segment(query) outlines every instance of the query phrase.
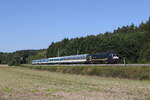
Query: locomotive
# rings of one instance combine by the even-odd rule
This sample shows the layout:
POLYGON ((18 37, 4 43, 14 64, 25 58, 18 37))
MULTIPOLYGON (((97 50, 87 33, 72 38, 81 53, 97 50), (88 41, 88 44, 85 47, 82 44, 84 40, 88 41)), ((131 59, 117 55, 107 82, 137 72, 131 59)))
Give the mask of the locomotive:
POLYGON ((111 53, 107 52, 109 53, 103 53, 91 54, 87 54, 73 55, 69 56, 55 57, 42 59, 32 60, 32 64, 34 65, 35 64, 99 64, 103 63, 108 64, 118 63, 119 59, 119 56, 115 53, 111 53))

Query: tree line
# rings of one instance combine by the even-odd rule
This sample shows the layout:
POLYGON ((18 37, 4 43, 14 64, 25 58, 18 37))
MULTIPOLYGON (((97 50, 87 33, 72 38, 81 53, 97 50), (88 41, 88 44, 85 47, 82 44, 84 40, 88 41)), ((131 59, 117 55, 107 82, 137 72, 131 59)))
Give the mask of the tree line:
MULTIPOLYGON (((91 54, 105 52, 113 52, 117 53, 120 57, 121 58, 125 57, 127 59, 127 63, 150 63, 150 17, 145 23, 141 23, 139 26, 135 26, 134 24, 126 26, 120 27, 112 32, 108 32, 101 34, 95 35, 91 35, 84 37, 70 39, 66 38, 61 41, 53 43, 48 47, 47 52, 47 57, 54 57, 58 55, 58 49, 59 51, 59 55, 61 56, 70 55, 74 55, 78 53, 81 54, 91 54)), ((120 63, 122 62, 121 60, 120 63)))
MULTIPOLYGON (((80 54, 92 54, 104 52, 113 52, 117 53, 120 57, 121 58, 126 58, 128 64, 129 63, 150 63, 150 18, 144 23, 142 22, 139 26, 135 26, 134 24, 121 27, 120 27, 112 32, 107 32, 95 35, 90 35, 85 37, 75 38, 70 39, 66 38, 61 41, 56 42, 52 42, 47 49, 35 50, 24 50, 18 51, 11 53, 0 53, 0 64, 8 64, 13 65, 30 63, 34 59, 39 59, 43 58, 54 57, 58 56, 58 52, 59 52, 59 56, 73 55, 80 54)), ((122 63, 122 60, 119 62, 122 63)))
POLYGON ((41 49, 39 50, 22 50, 11 53, 2 53, 1 51, 0 56, 0 64, 4 64, 15 65, 24 64, 31 63, 32 59, 39 59, 47 56, 43 54, 40 53, 45 52, 46 52, 46 49, 41 49))

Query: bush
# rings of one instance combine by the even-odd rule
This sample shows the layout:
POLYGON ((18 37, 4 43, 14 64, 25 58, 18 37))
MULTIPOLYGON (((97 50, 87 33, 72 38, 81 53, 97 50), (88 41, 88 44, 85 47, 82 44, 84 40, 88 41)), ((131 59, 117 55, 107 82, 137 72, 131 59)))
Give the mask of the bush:
POLYGON ((107 77, 111 77, 126 78, 131 79, 146 80, 150 80, 150 67, 132 67, 134 66, 130 67, 131 66, 124 67, 120 66, 122 67, 106 66, 50 66, 34 65, 20 65, 23 67, 35 69, 42 70, 46 70, 54 72, 58 72, 74 74, 91 75, 107 77))

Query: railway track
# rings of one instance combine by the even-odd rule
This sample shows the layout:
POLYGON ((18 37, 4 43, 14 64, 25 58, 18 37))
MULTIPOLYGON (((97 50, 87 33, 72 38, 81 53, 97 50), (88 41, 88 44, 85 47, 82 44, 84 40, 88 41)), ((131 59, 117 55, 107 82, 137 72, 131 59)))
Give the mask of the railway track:
MULTIPOLYGON (((138 67, 143 66, 150 67, 150 64, 54 64, 52 65, 41 65, 44 66, 125 66, 123 67, 128 66, 140 66, 138 67)), ((37 65, 36 64, 36 66, 37 66, 37 65)), ((40 65, 39 64, 39 66, 40 66, 40 65)))

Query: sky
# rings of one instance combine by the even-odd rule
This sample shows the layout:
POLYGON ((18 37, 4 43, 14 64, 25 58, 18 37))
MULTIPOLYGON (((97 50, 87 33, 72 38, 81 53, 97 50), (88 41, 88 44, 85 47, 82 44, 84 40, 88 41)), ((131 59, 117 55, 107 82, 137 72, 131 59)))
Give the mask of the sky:
POLYGON ((40 49, 47 48, 53 42, 60 41, 66 38, 72 38, 90 35, 95 35, 101 33, 107 32, 111 32, 121 26, 133 24, 138 25, 142 22, 145 22, 150 16, 150 0, 0 0, 0 52, 13 52, 17 50, 32 49, 40 49))

